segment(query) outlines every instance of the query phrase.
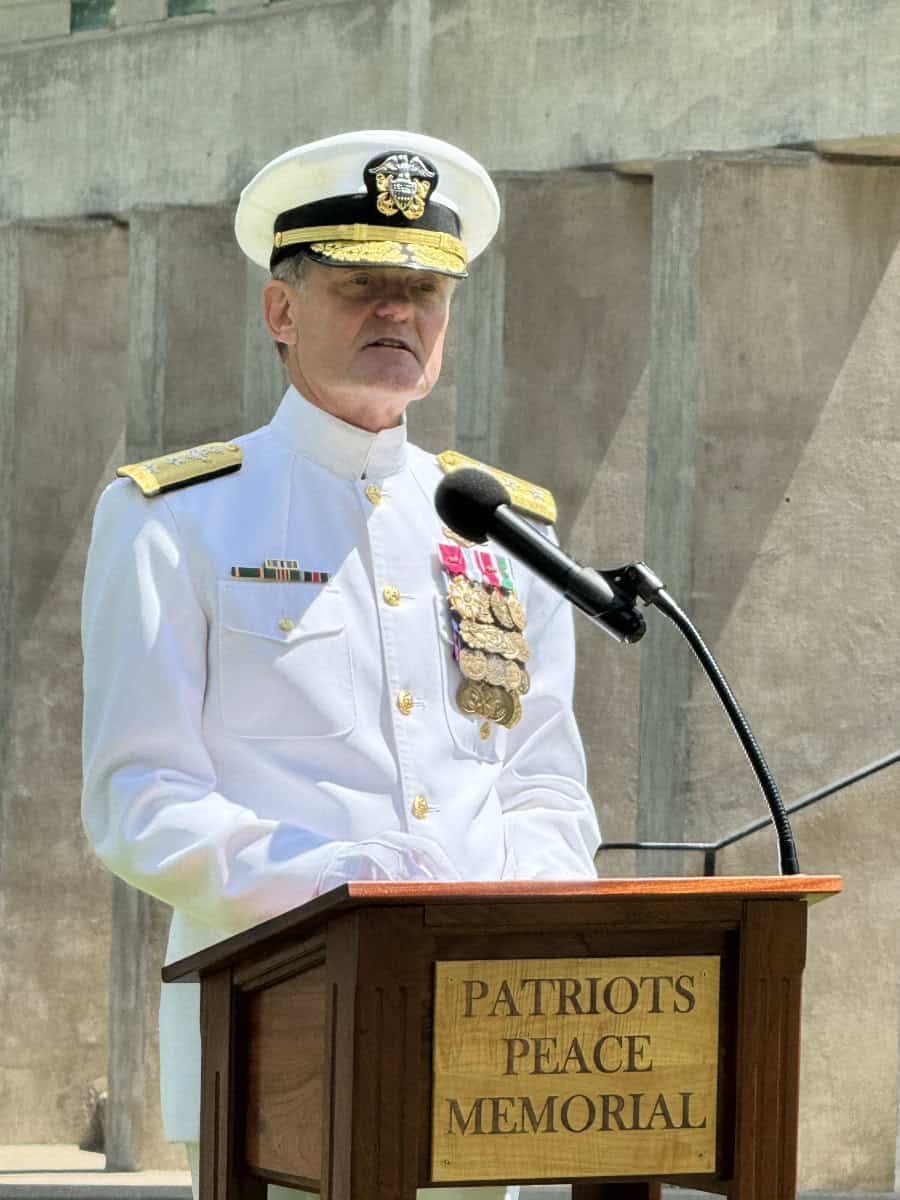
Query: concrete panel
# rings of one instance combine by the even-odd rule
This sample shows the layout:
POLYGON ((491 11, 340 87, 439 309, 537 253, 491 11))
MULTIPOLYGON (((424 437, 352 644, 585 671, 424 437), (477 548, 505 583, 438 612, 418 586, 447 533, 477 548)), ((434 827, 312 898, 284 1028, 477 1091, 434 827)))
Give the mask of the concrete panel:
POLYGON ((114 20, 116 25, 120 27, 145 23, 166 19, 168 6, 167 0, 116 0, 114 12, 114 20))
POLYGON ((14 568, 14 688, 2 824, 3 869, 0 881, 5 919, 0 924, 0 1009, 3 1019, 0 1077, 0 1127, 7 1142, 77 1142, 88 1128, 87 1098, 92 1081, 105 1075, 109 940, 109 878, 88 850, 80 826, 80 590, 94 501, 123 445, 125 383, 126 235, 108 222, 6 232, 19 240, 21 304, 12 456, 3 462, 16 484, 11 562, 14 568))
POLYGON ((232 230, 233 214, 230 209, 139 210, 129 215, 130 237, 129 295, 130 317, 128 454, 134 460, 207 441, 231 438, 244 430, 244 396, 245 312, 248 304, 246 262, 236 245, 232 230))
MULTIPOLYGON (((690 540, 673 527, 672 542, 690 556, 690 592, 681 598, 725 667, 788 800, 894 750, 897 740, 893 719, 900 640, 888 583, 900 576, 896 479, 900 470, 900 351, 895 334, 900 315, 900 172, 892 167, 825 164, 812 159, 754 157, 745 161, 699 156, 686 166, 658 172, 655 186, 693 210, 699 237, 684 244, 694 291, 691 318, 679 307, 654 310, 654 323, 680 323, 683 352, 666 360, 694 407, 694 437, 673 444, 672 495, 654 494, 658 510, 683 512, 678 486, 690 490, 690 540)), ((814 913, 805 1037, 814 1050, 804 1063, 803 1186, 883 1191, 893 1187, 897 1104, 896 868, 900 839, 890 808, 894 781, 885 776, 797 820, 804 869, 847 871, 853 894, 814 913)), ((713 696, 695 668, 679 714, 687 729, 686 789, 668 802, 684 806, 686 831, 693 836, 727 831, 763 811, 761 798, 713 696)), ((761 835, 726 858, 724 870, 775 870, 773 838, 761 835)), ((659 263, 658 271, 683 269, 676 263, 659 263)), ((651 438, 657 414, 651 397, 651 438)), ((652 518, 662 530, 664 511, 652 518)))
POLYGON ((425 126, 440 136, 467 135, 464 144, 494 167, 529 169, 644 159, 684 150, 790 145, 825 139, 896 133, 900 125, 895 89, 892 84, 900 42, 900 10, 879 0, 829 0, 811 5, 786 4, 779 0, 692 0, 558 4, 550 0, 499 0, 489 5, 455 0, 432 0, 431 104, 425 126))
POLYGON ((0 6, 0 42, 14 42, 28 39, 49 38, 70 33, 70 0, 5 0, 0 6))
MULTIPOLYGON (((613 568, 642 557, 644 500, 651 221, 651 187, 645 182, 625 180, 611 173, 569 172, 548 179, 522 178, 506 182, 503 389, 489 399, 495 410, 498 462, 517 473, 552 487, 560 509, 558 531, 563 545, 587 564, 613 568)), ((639 650, 618 645, 578 616, 579 664, 576 706, 588 757, 591 788, 607 840, 633 838, 636 813, 639 650)), ((629 873, 631 858, 619 855, 599 860, 603 874, 629 873)))
MULTIPOLYGON (((471 0, 326 0, 245 8, 207 18, 131 27, 114 36, 60 41, 0 57, 0 215, 37 217, 118 211, 144 204, 219 204, 229 202, 257 167, 289 145, 361 124, 385 128, 410 125, 458 141, 496 170, 540 170, 613 162, 648 162, 677 151, 799 144, 862 145, 861 139, 896 139, 900 131, 900 95, 895 87, 900 29, 900 9, 881 0, 830 0, 803 6, 767 0, 577 3, 562 8, 551 0, 503 0, 487 5, 471 0), (267 87, 258 86, 263 62, 267 87)), ((119 21, 135 19, 134 0, 126 0, 119 21)), ((62 31, 43 24, 43 36, 62 31)))
POLYGON ((388 129, 406 125, 406 82, 410 68, 407 0, 373 0, 369 3, 333 2, 310 7, 287 3, 247 14, 164 22, 85 39, 72 39, 0 57, 0 216, 116 212, 140 206, 229 204, 259 167, 286 147, 364 124, 388 129), (263 68, 267 86, 259 86, 263 68))

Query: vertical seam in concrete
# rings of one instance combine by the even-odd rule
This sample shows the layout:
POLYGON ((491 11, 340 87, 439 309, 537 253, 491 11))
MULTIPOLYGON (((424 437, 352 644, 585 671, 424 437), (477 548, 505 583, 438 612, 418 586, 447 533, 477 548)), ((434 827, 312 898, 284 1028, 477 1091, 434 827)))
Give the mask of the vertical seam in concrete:
POLYGON ((431 0, 408 0, 408 92, 407 126, 410 130, 421 131, 427 108, 427 99, 430 87, 431 24, 431 0))
MULTIPOLYGON (((645 549, 647 562, 664 579, 669 593, 690 611, 693 554, 696 415, 703 388, 703 345, 698 291, 703 215, 704 165, 695 158, 660 164, 655 178, 653 213, 650 382, 645 549)), ((661 617, 651 618, 650 629, 642 647, 640 699, 640 754, 638 836, 641 840, 681 840, 685 829, 685 785, 688 775, 688 742, 684 716, 691 686, 693 659, 686 645, 661 617)))
MULTIPOLYGON (((466 290, 459 298, 457 318, 460 322, 460 344, 457 357, 457 447, 464 453, 486 462, 496 462, 499 443, 499 424, 503 406, 505 349, 504 344, 506 262, 505 230, 503 222, 485 258, 477 260, 470 269, 473 277, 459 285, 466 290)), ((507 187, 504 181, 495 180, 503 212, 507 201, 507 187)))
POLYGON ((167 317, 163 303, 163 289, 160 285, 160 271, 165 260, 165 240, 166 217, 158 211, 134 211, 129 218, 129 344, 126 452, 130 462, 150 457, 162 451, 166 368, 167 317))
MULTIPOLYGON (((15 575, 13 564, 15 531, 16 475, 15 431, 16 425, 16 398, 22 309, 21 260, 21 229, 9 224, 0 234, 0 274, 4 280, 3 293, 5 300, 0 317, 0 343, 6 348, 0 366, 0 682, 0 821, 0 880, 3 876, 3 857, 6 841, 4 834, 7 812, 12 732, 11 723, 15 694, 16 608, 15 575)), ((3 907, 3 894, 0 890, 0 913, 3 907)))

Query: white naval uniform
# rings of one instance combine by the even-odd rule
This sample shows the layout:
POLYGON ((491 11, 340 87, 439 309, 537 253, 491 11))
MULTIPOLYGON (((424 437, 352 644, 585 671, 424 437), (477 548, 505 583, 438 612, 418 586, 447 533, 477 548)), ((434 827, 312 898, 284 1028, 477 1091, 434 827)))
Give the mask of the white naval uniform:
MULTIPOLYGON (((432 498, 442 473, 434 457, 406 442, 406 424, 372 435, 311 406, 291 387, 270 424, 238 440, 245 455, 241 471, 149 499, 129 479, 112 482, 98 503, 86 574, 83 616, 85 674, 83 818, 96 852, 114 873, 174 907, 166 961, 172 961, 299 904, 349 879, 591 879, 599 833, 585 782, 584 756, 571 707, 574 649, 570 608, 521 566, 515 569, 517 590, 527 610, 532 682, 518 727, 481 736, 482 720, 462 714, 454 703, 458 680, 437 546, 445 540, 432 498), (297 559, 302 569, 330 573, 324 585, 232 579, 232 566, 259 566, 268 558, 297 559), (396 704, 403 690, 415 703, 407 714, 396 704)), ((163 1118, 170 1140, 193 1142, 199 1131, 199 987, 180 984, 163 986, 160 1035, 163 1118)))

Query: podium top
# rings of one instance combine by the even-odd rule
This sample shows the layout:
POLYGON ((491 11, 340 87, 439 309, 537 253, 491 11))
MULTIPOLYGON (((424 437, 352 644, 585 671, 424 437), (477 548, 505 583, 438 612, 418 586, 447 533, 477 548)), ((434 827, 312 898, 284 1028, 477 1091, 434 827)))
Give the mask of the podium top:
POLYGON ((204 973, 236 963, 252 948, 270 947, 286 937, 306 936, 343 912, 365 907, 492 904, 512 902, 518 905, 537 902, 570 901, 614 901, 699 898, 754 900, 760 899, 815 902, 841 892, 843 884, 840 876, 796 875, 791 876, 618 878, 578 881, 529 881, 433 883, 347 883, 303 905, 164 967, 162 977, 165 982, 197 982, 204 973))

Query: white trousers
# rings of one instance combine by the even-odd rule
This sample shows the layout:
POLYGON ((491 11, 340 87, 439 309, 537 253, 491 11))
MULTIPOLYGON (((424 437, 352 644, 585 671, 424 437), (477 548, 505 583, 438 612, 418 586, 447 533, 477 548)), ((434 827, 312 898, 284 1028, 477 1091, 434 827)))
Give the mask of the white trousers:
MULTIPOLYGON (((427 1188, 417 1190, 417 1200, 519 1200, 519 1187, 494 1186, 469 1188, 427 1188)), ((268 1185, 268 1200, 318 1200, 318 1195, 276 1185, 268 1185)), ((194 1200, 198 1200, 199 1160, 199 1143, 194 1142, 186 1144, 190 1168, 193 1194, 194 1200)))

